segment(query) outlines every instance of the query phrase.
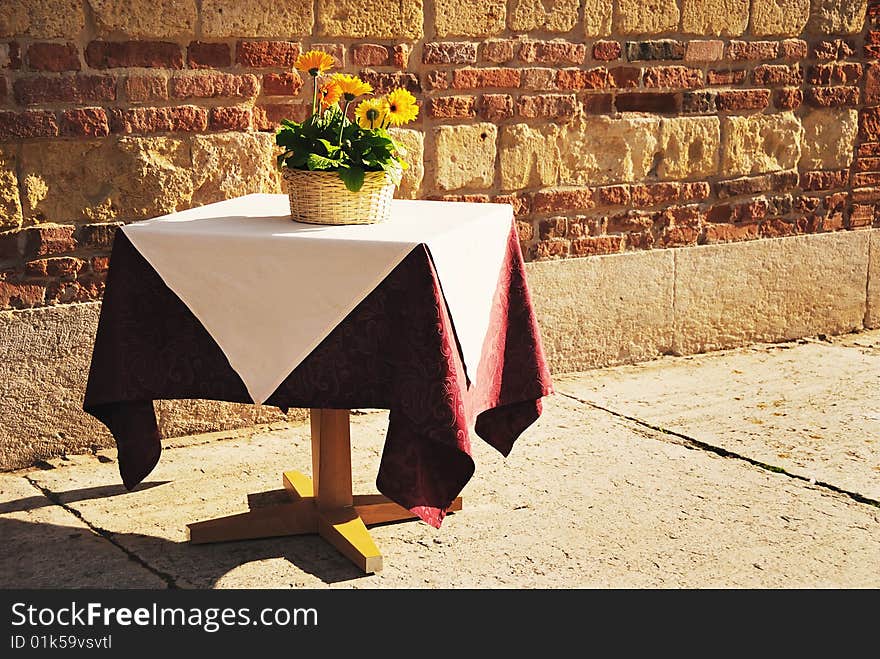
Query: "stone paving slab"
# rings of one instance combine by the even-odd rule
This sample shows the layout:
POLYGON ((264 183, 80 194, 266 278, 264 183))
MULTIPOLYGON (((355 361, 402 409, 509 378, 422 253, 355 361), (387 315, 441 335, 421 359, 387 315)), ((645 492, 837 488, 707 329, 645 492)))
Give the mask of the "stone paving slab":
POLYGON ((836 338, 829 342, 816 340, 764 346, 726 352, 660 359, 655 362, 556 377, 556 389, 609 409, 808 478, 812 478, 880 501, 880 332, 873 331, 836 338))
MULTIPOLYGON (((0 577, 0 588, 162 588, 167 585, 164 581, 132 559, 122 550, 94 532, 72 513, 51 501, 22 475, 0 474, 0 577)), ((79 493, 79 496, 98 496, 123 488, 111 486, 79 493)))
MULTIPOLYGON (((371 532, 385 556, 385 571, 364 577, 319 538, 304 537, 197 546, 185 544, 184 522, 245 510, 246 493, 278 488, 279 471, 309 465, 307 427, 194 444, 167 451, 143 490, 111 496, 82 496, 119 483, 116 464, 94 460, 28 474, 88 521, 110 532, 113 540, 143 560, 175 586, 200 588, 325 587, 358 588, 441 587, 880 587, 880 510, 840 494, 733 459, 671 443, 665 435, 562 396, 548 398, 544 417, 526 433, 506 460, 482 443, 475 443, 476 474, 464 493, 465 510, 448 518, 439 532, 419 522, 374 527, 371 532)), ((371 492, 387 423, 385 413, 353 416, 355 491, 371 492)), ((592 383, 602 372, 581 376, 592 383)), ((66 556, 63 547, 56 548, 59 562, 66 556)), ((129 585, 122 577, 114 585, 129 585)))

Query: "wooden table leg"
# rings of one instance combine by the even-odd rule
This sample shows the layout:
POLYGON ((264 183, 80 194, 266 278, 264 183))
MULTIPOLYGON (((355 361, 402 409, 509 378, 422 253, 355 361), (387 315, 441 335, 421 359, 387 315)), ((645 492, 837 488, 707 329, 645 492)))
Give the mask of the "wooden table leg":
MULTIPOLYGON (((352 485, 349 410, 311 409, 310 413, 312 448, 312 479, 297 471, 284 472, 282 479, 288 498, 287 502, 256 506, 247 512, 187 525, 189 542, 195 544, 318 533, 367 574, 382 570, 382 557, 365 526, 416 518, 411 512, 381 495, 352 495, 352 485)), ((458 496, 449 508, 449 512, 462 510, 462 501, 458 496)), ((250 495, 254 502, 262 495, 250 495)))

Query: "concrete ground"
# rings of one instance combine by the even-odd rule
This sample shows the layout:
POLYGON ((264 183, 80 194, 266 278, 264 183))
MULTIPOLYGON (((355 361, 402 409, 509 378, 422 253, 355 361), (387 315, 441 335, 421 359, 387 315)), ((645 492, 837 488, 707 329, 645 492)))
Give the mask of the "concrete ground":
MULTIPOLYGON (((185 544, 185 523, 246 509, 246 494, 280 488, 280 471, 310 465, 308 427, 272 426, 249 436, 218 433, 169 441, 160 464, 147 481, 130 494, 121 487, 113 451, 58 459, 31 470, 0 475, 0 588, 25 587, 185 588, 612 587, 880 587, 880 330, 824 340, 820 338, 557 376, 558 394, 547 399, 544 416, 521 438, 508 460, 475 441, 476 474, 464 492, 465 511, 449 516, 439 532, 417 521, 373 528, 372 534, 385 555, 385 571, 365 577, 318 537, 301 537, 198 546, 185 544)), ((382 412, 352 416, 356 491, 371 492, 388 419, 382 412)))

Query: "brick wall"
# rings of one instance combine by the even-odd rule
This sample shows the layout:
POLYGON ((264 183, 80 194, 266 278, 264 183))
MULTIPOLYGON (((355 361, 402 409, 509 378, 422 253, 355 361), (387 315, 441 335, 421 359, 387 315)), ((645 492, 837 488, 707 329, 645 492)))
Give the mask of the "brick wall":
POLYGON ((319 47, 333 54, 346 71, 358 73, 380 90, 405 85, 418 96, 423 110, 413 130, 400 131, 415 162, 399 194, 410 197, 505 202, 514 205, 524 250, 528 259, 550 259, 880 226, 880 0, 401 0, 292 2, 221 0, 4 0, 0 5, 0 310, 100 298, 113 229, 122 223, 250 192, 281 190, 272 165, 272 132, 281 118, 302 118, 309 107, 308 91, 291 65, 301 50, 319 47))

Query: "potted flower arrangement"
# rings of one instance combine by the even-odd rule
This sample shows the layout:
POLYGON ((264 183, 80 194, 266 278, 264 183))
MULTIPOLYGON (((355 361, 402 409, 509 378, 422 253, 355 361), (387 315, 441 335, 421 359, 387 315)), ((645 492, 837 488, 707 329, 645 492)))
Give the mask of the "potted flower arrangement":
POLYGON ((312 77, 312 114, 302 122, 284 120, 276 135, 276 144, 284 150, 276 159, 287 183, 293 220, 321 224, 361 224, 382 221, 388 217, 395 187, 400 183, 402 171, 407 168, 404 149, 388 131, 389 127, 406 124, 417 117, 418 109, 415 99, 406 89, 398 88, 381 97, 362 98, 355 107, 353 120, 349 115, 349 109, 358 99, 373 94, 371 85, 354 76, 339 73, 323 77, 333 66, 333 58, 325 52, 312 50, 300 55, 295 62, 296 69, 312 77))

